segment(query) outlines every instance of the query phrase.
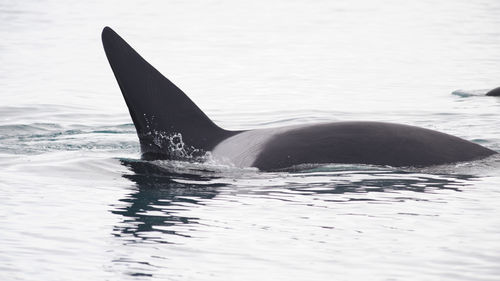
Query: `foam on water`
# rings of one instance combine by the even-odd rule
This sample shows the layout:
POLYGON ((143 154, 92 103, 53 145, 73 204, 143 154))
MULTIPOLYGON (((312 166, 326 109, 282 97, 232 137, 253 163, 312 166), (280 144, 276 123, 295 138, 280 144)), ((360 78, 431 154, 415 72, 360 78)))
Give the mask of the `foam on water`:
POLYGON ((461 90, 456 90, 452 92, 452 94, 461 97, 467 97, 482 96, 486 96, 486 93, 490 90, 488 89, 469 90, 465 90, 459 89, 461 90))

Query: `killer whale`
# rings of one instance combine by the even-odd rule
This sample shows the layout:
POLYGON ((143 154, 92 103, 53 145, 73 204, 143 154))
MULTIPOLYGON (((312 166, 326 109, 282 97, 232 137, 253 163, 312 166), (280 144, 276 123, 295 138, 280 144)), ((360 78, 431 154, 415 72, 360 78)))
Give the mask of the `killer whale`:
POLYGON ((498 88, 495 88, 491 90, 486 93, 486 96, 500 96, 500 87, 496 87, 498 88))
POLYGON ((124 98, 138 135, 143 159, 192 159, 210 152, 214 158, 228 161, 238 167, 255 167, 265 171, 281 169, 301 164, 323 164, 328 163, 367 164, 397 166, 428 166, 480 159, 498 153, 485 147, 457 137, 443 133, 413 126, 389 123, 364 121, 323 123, 241 131, 233 131, 222 129, 209 119, 189 97, 138 54, 128 43, 109 27, 105 27, 102 32, 102 41, 106 55, 124 98))

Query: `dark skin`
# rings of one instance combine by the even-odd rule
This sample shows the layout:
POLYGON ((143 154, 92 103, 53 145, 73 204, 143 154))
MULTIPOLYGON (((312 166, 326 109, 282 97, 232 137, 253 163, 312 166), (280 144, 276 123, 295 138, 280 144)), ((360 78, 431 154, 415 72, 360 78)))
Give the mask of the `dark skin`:
POLYGON ((435 131, 417 127, 397 124, 377 122, 336 122, 332 123, 314 125, 290 130, 276 136, 268 142, 252 166, 256 167, 262 170, 271 170, 283 168, 305 163, 330 163, 367 164, 397 166, 427 166, 480 159, 495 154, 495 151, 457 137, 435 131))

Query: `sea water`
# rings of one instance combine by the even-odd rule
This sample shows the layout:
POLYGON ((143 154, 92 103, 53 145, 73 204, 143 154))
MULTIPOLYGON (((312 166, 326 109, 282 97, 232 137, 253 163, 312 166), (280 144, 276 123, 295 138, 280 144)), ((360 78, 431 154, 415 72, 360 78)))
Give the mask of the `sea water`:
POLYGON ((253 168, 241 169, 217 162, 141 161, 137 135, 102 48, 99 35, 104 26, 110 25, 159 70, 181 88, 219 125, 228 129, 248 129, 344 120, 384 121, 415 125, 452 134, 500 151, 500 98, 482 96, 489 89, 500 86, 500 1, 403 1, 72 1, 0 1, 0 280, 498 280, 500 275, 500 157, 421 169, 358 165, 307 165, 283 172, 262 172, 253 168))

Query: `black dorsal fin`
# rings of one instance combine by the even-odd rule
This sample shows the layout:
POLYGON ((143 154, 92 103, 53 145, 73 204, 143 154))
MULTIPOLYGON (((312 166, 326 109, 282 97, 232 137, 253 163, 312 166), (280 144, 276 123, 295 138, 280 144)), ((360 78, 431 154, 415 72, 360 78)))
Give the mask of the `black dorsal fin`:
POLYGON ((104 49, 127 105, 140 141, 143 157, 148 159, 157 158, 173 158, 178 155, 180 146, 208 151, 212 150, 219 142, 239 132, 224 130, 215 124, 176 86, 145 60, 111 28, 105 27, 102 33, 102 38, 104 49), (179 144, 179 133, 182 137, 182 143, 179 144))

